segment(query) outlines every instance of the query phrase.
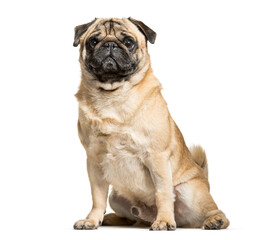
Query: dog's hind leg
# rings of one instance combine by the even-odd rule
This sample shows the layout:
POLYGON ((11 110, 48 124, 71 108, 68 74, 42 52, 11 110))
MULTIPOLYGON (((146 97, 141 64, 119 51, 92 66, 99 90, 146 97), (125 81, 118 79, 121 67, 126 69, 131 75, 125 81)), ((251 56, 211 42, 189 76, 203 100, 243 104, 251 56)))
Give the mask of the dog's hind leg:
POLYGON ((124 217, 121 217, 114 213, 109 213, 104 216, 104 219, 102 225, 105 226, 127 226, 132 225, 137 222, 133 221, 132 221, 124 217))
POLYGON ((113 190, 110 195, 109 198, 109 203, 111 207, 115 212, 115 213, 106 214, 103 221, 102 225, 113 226, 117 226, 132 225, 136 224, 141 223, 148 226, 155 220, 156 214, 156 208, 147 207, 147 206, 142 203, 139 203, 135 205, 132 205, 130 201, 123 197, 119 195, 113 190))
POLYGON ((175 204, 175 215, 176 221, 180 227, 196 228, 211 229, 223 229, 228 227, 229 221, 221 210, 219 210, 212 197, 209 191, 209 187, 205 180, 200 179, 196 178, 188 181, 175 187, 176 193, 177 198, 175 204))
POLYGON ((107 226, 119 226, 132 225, 137 222, 137 221, 129 211, 132 205, 131 204, 128 200, 119 195, 113 190, 110 195, 109 198, 109 203, 112 209, 113 209, 115 213, 106 214, 103 221, 102 225, 107 226))

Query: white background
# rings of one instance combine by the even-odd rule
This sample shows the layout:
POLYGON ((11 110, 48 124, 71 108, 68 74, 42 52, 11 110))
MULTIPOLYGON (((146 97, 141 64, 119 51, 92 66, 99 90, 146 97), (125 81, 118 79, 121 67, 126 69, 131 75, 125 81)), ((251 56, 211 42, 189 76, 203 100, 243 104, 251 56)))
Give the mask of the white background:
POLYGON ((263 166, 264 158, 263 143, 264 129, 263 124, 264 82, 264 1, 237 1, 229 0, 187 1, 124 1, 101 0, 95 1, 1 1, 0 8, 1 41, 0 48, 0 162, 0 239, 24 238, 29 239, 87 239, 103 237, 120 239, 127 238, 160 238, 183 239, 198 238, 211 239, 261 237, 263 225, 263 166), (224 211, 230 220, 231 224, 229 230, 215 231, 206 231, 190 229, 179 229, 174 232, 150 232, 146 229, 103 227, 95 231, 73 231, 72 226, 75 221, 85 217, 91 208, 91 198, 86 169, 85 152, 80 143, 77 134, 77 114, 78 106, 74 95, 77 91, 80 79, 80 70, 78 61, 79 49, 72 47, 75 26, 91 21, 96 17, 128 17, 130 16, 143 21, 157 32, 156 44, 149 46, 154 72, 163 85, 163 93, 173 117, 180 128, 188 145, 199 143, 206 149, 209 161, 209 178, 211 185, 211 192, 220 208, 224 211))

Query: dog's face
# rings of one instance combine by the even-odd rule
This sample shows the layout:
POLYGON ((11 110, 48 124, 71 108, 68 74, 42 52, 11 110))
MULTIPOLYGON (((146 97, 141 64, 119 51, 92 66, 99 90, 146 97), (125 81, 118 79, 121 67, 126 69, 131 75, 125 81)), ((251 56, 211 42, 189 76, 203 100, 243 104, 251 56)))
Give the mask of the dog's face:
POLYGON ((104 88, 104 86, 115 85, 114 83, 119 83, 129 81, 131 77, 139 73, 146 64, 149 64, 149 58, 147 50, 147 41, 154 43, 156 35, 154 31, 141 22, 131 18, 127 19, 118 19, 113 18, 109 19, 96 19, 89 23, 78 26, 75 29, 74 47, 80 45, 80 61, 82 70, 90 81, 95 81, 99 82, 99 86, 104 88))

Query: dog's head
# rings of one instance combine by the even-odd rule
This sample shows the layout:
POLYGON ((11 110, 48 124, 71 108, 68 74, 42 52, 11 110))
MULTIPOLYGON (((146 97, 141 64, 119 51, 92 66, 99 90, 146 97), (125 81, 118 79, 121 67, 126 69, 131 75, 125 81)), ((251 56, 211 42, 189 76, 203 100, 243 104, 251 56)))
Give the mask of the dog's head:
POLYGON ((128 81, 137 74, 147 65, 149 65, 149 56, 147 50, 147 41, 154 43, 157 34, 142 22, 131 18, 116 19, 116 18, 107 19, 99 18, 101 19, 96 19, 89 23, 81 25, 75 27, 75 34, 73 46, 77 47, 80 43, 80 61, 82 70, 89 82, 97 82, 96 85, 107 90, 111 90, 119 86, 126 81, 128 81))

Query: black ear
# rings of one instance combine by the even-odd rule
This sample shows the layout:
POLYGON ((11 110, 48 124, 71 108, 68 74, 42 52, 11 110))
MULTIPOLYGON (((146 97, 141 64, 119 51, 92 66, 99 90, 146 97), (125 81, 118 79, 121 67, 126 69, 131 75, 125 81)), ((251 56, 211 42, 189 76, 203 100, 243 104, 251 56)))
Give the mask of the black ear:
POLYGON ((138 27, 140 31, 144 34, 146 38, 150 43, 154 44, 156 37, 156 32, 151 29, 142 22, 137 20, 130 17, 128 19, 138 27))
POLYGON ((78 46, 80 42, 80 38, 87 30, 96 20, 96 17, 94 20, 88 23, 76 26, 74 29, 75 33, 74 39, 73 46, 76 47, 78 46))

